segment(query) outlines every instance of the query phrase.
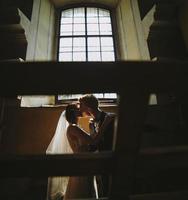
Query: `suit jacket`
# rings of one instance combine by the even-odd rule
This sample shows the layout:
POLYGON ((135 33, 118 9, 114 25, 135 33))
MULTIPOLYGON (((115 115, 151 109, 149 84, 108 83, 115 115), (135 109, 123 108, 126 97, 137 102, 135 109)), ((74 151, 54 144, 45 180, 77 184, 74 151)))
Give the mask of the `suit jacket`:
MULTIPOLYGON (((101 138, 99 144, 98 142, 98 147, 97 147, 99 151, 108 151, 112 150, 113 139, 114 127, 114 121, 113 119, 103 131, 102 133, 103 135, 101 138)), ((102 111, 99 123, 99 130, 101 126, 104 121, 107 114, 106 112, 102 111)))
MULTIPOLYGON (((99 141, 96 148, 99 152, 104 151, 108 151, 112 150, 113 139, 114 127, 114 120, 112 120, 102 132, 102 136, 99 141)), ((102 174, 97 176, 96 177, 98 192, 99 197, 107 197, 109 192, 110 179, 108 174, 102 174)), ((99 128, 99 130, 104 121, 107 114, 107 113, 102 111, 99 121, 99 125, 98 123, 99 128)))
MULTIPOLYGON (((89 151, 94 151, 98 150, 99 152, 102 151, 108 151, 112 150, 113 139, 114 127, 114 120, 111 120, 109 124, 104 128, 100 134, 102 134, 100 139, 98 143, 95 145, 88 145, 89 151)), ((90 122, 90 133, 95 134, 98 129, 100 130, 101 127, 107 115, 107 113, 103 111, 102 110, 100 117, 97 122, 92 120, 92 122, 90 122)))

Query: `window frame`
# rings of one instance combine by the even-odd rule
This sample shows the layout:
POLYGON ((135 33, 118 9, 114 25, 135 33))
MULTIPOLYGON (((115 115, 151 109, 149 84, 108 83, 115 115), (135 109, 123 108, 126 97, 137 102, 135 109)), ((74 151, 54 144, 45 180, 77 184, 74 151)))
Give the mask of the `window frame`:
MULTIPOLYGON (((57 62, 59 59, 59 52, 60 38, 63 36, 60 36, 61 18, 61 12, 68 9, 72 9, 82 7, 86 8, 89 7, 105 9, 109 11, 110 15, 112 31, 112 35, 109 36, 112 37, 113 41, 114 51, 114 61, 111 62, 113 62, 117 61, 117 50, 115 34, 115 24, 113 17, 114 19, 114 11, 113 9, 108 7, 109 6, 104 6, 100 4, 85 4, 81 3, 79 4, 72 4, 67 6, 63 6, 63 7, 58 9, 58 22, 57 35, 56 40, 57 40, 56 57, 57 62)), ((104 35, 92 35, 88 37, 99 37, 100 37, 104 35)), ((79 36, 70 36, 70 38, 73 37, 81 37, 79 36)), ((90 62, 92 61, 87 61, 87 57, 85 62, 90 62)), ((88 52, 87 48, 87 44, 86 47, 86 52, 88 52)), ((106 35, 105 34, 104 37, 109 37, 106 35)), ((88 38, 87 34, 85 37, 86 38, 88 38)), ((86 22, 85 25, 87 25, 86 22)), ((70 62, 75 62, 73 61, 72 61, 70 62)), ((87 43, 87 40, 86 41, 87 43)))

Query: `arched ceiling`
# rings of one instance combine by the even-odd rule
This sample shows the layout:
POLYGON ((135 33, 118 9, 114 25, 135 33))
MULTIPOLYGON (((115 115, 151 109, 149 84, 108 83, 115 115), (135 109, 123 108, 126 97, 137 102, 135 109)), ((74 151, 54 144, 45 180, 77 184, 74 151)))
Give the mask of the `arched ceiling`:
POLYGON ((54 6, 58 8, 59 7, 60 7, 71 4, 86 3, 94 3, 101 4, 111 7, 116 7, 117 4, 119 0, 51 0, 51 1, 54 5, 54 6))

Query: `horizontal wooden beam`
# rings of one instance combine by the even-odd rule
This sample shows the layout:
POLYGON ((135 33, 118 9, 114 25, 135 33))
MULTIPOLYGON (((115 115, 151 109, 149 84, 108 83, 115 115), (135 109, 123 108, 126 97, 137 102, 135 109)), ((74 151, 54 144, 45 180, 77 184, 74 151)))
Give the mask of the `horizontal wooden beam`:
POLYGON ((86 175, 107 174, 111 174, 113 169, 113 164, 115 160, 114 154, 111 152, 106 152, 102 153, 85 153, 75 154, 53 155, 5 155, 0 155, 0 177, 37 177, 60 176, 75 176, 73 175, 79 176, 86 175))
POLYGON ((130 196, 130 200, 173 200, 171 199, 176 200, 186 200, 188 196, 188 191, 184 190, 186 191, 179 191, 169 192, 153 193, 133 195, 130 196))
POLYGON ((188 146, 175 146, 173 147, 160 147, 154 148, 142 149, 139 151, 139 155, 137 161, 137 172, 143 173, 143 172, 147 174, 148 173, 157 171, 161 170, 165 170, 179 168, 177 169, 186 168, 188 169, 188 146))
POLYGON ((188 80, 188 62, 167 62, 137 61, 124 61, 120 62, 54 62, 0 62, 0 95, 24 95, 63 94, 77 93, 114 92, 119 93, 123 91, 130 90, 136 91, 137 90, 145 91, 151 93, 171 91, 178 91, 187 90, 188 80))

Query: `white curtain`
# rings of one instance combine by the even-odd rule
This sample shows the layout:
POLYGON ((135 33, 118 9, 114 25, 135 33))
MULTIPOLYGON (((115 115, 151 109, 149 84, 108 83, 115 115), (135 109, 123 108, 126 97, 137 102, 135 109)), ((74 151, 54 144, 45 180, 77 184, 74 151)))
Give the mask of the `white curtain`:
MULTIPOLYGON (((66 131, 68 126, 68 122, 66 121, 65 114, 65 110, 61 115, 59 119, 55 133, 53 138, 48 147, 46 151, 46 154, 60 154, 73 153, 73 152, 70 146, 66 135, 66 131)), ((62 196, 65 194, 66 189, 68 182, 68 177, 50 177, 49 176, 48 181, 47 200, 57 200, 62 196)))

